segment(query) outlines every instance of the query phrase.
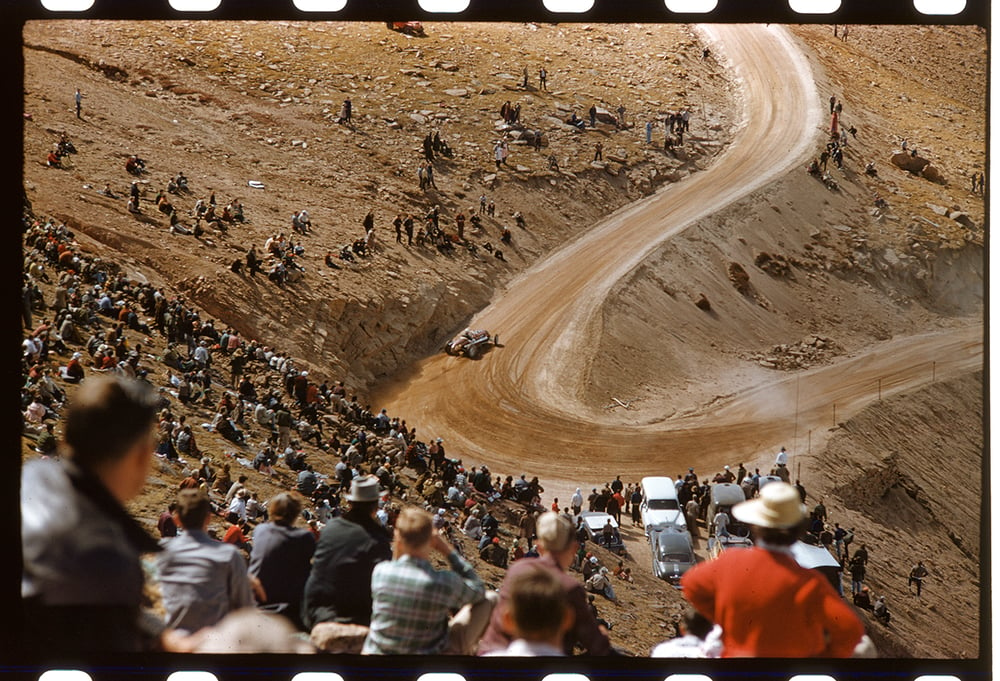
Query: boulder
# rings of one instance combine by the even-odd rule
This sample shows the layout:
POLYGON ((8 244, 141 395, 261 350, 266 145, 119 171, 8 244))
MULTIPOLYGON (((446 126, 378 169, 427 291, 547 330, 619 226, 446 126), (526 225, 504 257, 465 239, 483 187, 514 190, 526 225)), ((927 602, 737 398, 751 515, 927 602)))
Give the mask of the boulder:
POLYGON ((346 653, 359 654, 368 633, 368 627, 355 624, 331 622, 323 622, 315 625, 310 634, 310 641, 318 650, 328 653, 346 653))
POLYGON ((419 113, 414 113, 409 114, 410 119, 419 124, 423 125, 427 123, 427 118, 419 113))
POLYGON ((695 302, 696 307, 704 311, 711 311, 711 305, 707 298, 704 294, 700 294, 699 298, 695 302))
POLYGON ((947 184, 947 181, 945 177, 936 166, 928 164, 923 169, 922 176, 930 181, 943 185, 947 184))
POLYGON ((615 124, 618 118, 608 110, 601 107, 596 107, 596 120, 604 123, 615 124))
POLYGON ((960 212, 954 212, 949 214, 949 217, 960 224, 970 229, 975 229, 976 225, 975 223, 968 214, 960 212))
POLYGON ((898 167, 914 174, 920 174, 929 163, 929 161, 918 156, 911 156, 909 153, 901 152, 894 154, 891 158, 891 162, 898 167))
POLYGON ((743 267, 738 263, 734 262, 730 262, 728 266, 728 275, 731 282, 738 292, 744 295, 750 295, 752 292, 752 287, 750 281, 749 276, 743 267))

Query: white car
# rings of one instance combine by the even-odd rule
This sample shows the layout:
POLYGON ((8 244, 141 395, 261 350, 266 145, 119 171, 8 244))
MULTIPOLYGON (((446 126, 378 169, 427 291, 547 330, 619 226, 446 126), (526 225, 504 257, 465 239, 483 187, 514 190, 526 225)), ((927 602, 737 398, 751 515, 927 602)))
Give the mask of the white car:
POLYGON ((642 478, 641 485, 643 500, 640 506, 640 513, 645 533, 647 537, 653 528, 671 526, 686 530, 687 526, 685 517, 678 500, 674 481, 668 477, 653 476, 642 478))

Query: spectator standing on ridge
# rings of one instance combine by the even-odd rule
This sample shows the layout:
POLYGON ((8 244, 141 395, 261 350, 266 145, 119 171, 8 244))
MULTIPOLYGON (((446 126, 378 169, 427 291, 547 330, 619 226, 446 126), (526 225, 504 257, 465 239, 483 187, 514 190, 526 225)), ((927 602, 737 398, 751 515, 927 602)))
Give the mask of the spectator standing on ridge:
POLYGON ((919 599, 921 596, 923 579, 929 575, 928 571, 922 562, 923 561, 919 561, 910 571, 908 581, 908 589, 914 584, 916 584, 916 595, 919 599))
POLYGON ((82 100, 83 96, 79 88, 77 88, 74 95, 76 116, 78 119, 82 119, 82 100))
POLYGON ((176 520, 184 532, 167 542, 157 562, 167 626, 191 635, 204 627, 215 625, 228 613, 253 604, 246 562, 240 552, 234 545, 216 541, 207 535, 206 528, 212 516, 210 503, 207 493, 200 489, 185 489, 178 494, 176 520))
POLYGON ((156 394, 142 383, 111 376, 86 379, 66 414, 64 440, 69 455, 63 459, 31 460, 23 466, 21 482, 21 530, 23 565, 21 588, 23 611, 21 645, 49 656, 95 652, 136 652, 158 648, 161 630, 147 626, 154 619, 141 617, 144 581, 140 555, 161 550, 158 544, 127 512, 123 505, 143 490, 153 453, 153 429, 156 417, 156 394), (52 502, 59 499, 58 513, 52 502))
POLYGON ((683 576, 681 582, 685 597, 697 611, 722 628, 723 657, 850 657, 864 634, 864 625, 822 574, 799 566, 791 554, 790 547, 802 534, 806 511, 793 487, 784 482, 773 482, 762 488, 758 498, 733 506, 734 518, 750 525, 756 546, 738 551, 727 551, 717 559, 697 565, 683 576))
POLYGON ((488 620, 495 601, 486 597, 485 587, 471 566, 440 533, 434 531, 430 514, 416 507, 407 507, 400 514, 394 529, 394 559, 375 566, 371 579, 372 611, 371 625, 362 650, 363 654, 471 654, 488 620), (446 558, 451 570, 436 570, 429 561, 432 552, 437 552, 446 558), (457 614, 450 618, 450 613, 458 610, 457 614))

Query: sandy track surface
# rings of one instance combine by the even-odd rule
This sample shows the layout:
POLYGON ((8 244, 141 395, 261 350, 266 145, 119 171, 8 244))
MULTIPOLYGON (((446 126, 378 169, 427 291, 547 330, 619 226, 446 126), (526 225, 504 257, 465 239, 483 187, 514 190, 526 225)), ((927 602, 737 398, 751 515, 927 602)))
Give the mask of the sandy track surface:
POLYGON ((424 437, 443 436, 448 452, 511 474, 523 471, 547 481, 547 492, 568 496, 579 483, 608 480, 616 473, 629 480, 652 474, 673 475, 696 463, 703 472, 735 460, 754 461, 753 444, 789 442, 796 434, 810 432, 812 446, 820 444, 824 431, 872 400, 939 378, 982 365, 982 325, 889 341, 830 366, 796 375, 782 374, 766 385, 737 385, 709 405, 692 404, 680 393, 675 417, 638 426, 622 424, 613 413, 584 407, 586 366, 601 359, 593 356, 593 335, 599 331, 599 313, 615 283, 632 271, 659 245, 699 219, 734 202, 802 162, 813 149, 825 118, 806 58, 783 27, 715 25, 703 29, 716 54, 725 59, 741 84, 742 126, 732 146, 708 169, 618 212, 521 275, 498 300, 481 312, 470 325, 500 334, 501 345, 477 361, 440 355, 425 359, 399 380, 382 387, 374 402, 422 427, 424 437), (932 358, 949 357, 949 362, 930 368, 932 358), (880 376, 893 376, 880 387, 880 376))

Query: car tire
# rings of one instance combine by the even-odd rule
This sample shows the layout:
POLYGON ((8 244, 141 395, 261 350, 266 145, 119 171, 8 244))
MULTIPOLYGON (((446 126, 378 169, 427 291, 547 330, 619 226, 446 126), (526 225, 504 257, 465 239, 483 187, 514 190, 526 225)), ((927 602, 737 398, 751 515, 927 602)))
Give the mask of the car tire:
POLYGON ((471 345, 467 350, 466 354, 468 358, 474 360, 478 357, 479 353, 479 349, 477 345, 471 345))

